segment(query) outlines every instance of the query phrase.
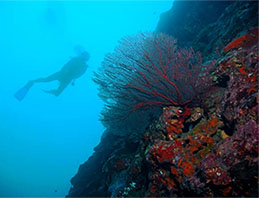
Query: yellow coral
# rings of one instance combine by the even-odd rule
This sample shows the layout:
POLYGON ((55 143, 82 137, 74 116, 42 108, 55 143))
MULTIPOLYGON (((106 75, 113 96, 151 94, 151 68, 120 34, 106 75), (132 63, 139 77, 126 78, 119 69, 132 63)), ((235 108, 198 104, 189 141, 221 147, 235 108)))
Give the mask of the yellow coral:
POLYGON ((223 140, 224 139, 228 137, 229 137, 225 132, 224 130, 219 131, 221 132, 221 136, 223 140))

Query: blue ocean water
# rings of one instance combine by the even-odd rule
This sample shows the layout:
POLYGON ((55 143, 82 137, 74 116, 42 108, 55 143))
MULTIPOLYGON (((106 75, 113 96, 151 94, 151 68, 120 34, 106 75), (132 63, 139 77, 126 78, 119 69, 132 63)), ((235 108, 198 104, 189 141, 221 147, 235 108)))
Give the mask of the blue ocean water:
POLYGON ((103 103, 97 95, 98 91, 96 85, 92 82, 93 72, 100 66, 105 54, 112 51, 122 37, 128 35, 134 35, 139 32, 154 31, 159 19, 160 14, 170 9, 172 5, 172 1, 47 1, 0 1, 0 118, 0 196, 66 196, 70 187, 70 180, 76 173, 79 167, 93 152, 93 148, 98 144, 104 128, 98 119, 103 103), (14 96, 15 92, 22 87, 30 80, 47 76, 58 71, 73 57, 77 55, 73 47, 81 45, 90 53, 91 57, 87 63, 89 67, 85 74, 76 81, 74 86, 69 85, 58 98, 42 91, 57 88, 58 82, 52 82, 35 84, 20 103, 14 96))

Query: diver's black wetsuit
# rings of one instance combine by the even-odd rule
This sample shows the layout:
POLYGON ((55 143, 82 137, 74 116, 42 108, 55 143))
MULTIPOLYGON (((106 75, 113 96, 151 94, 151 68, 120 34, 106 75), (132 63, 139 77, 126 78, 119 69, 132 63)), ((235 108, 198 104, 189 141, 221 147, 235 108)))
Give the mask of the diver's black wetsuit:
POLYGON ((81 55, 73 58, 67 63, 66 63, 60 71, 53 74, 47 77, 43 78, 39 78, 35 80, 29 81, 27 84, 28 87, 31 87, 34 83, 43 82, 49 82, 57 80, 59 81, 59 87, 56 89, 50 90, 45 92, 58 96, 72 81, 78 78, 84 74, 87 69, 87 64, 85 63, 88 59, 89 61, 89 54, 87 53, 82 53, 81 55))

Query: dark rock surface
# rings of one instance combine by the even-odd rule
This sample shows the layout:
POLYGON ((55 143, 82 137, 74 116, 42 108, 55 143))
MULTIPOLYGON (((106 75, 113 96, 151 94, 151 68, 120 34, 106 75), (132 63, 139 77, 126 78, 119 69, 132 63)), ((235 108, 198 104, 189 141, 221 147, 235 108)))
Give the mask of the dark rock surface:
POLYGON ((107 135, 107 132, 104 132, 101 141, 98 146, 94 148, 94 153, 84 164, 80 165, 78 172, 71 180, 71 184, 74 186, 70 189, 69 196, 72 197, 79 197, 86 196, 90 197, 103 196, 109 196, 107 187, 106 182, 103 178, 104 176, 102 172, 102 168, 104 164, 110 156, 113 151, 121 147, 120 138, 111 134, 107 135))
POLYGON ((117 136, 111 131, 105 132, 100 143, 95 149, 94 154, 80 167, 78 173, 70 180, 73 186, 70 190, 68 197, 174 197, 182 196, 216 197, 258 197, 258 140, 259 136, 258 127, 258 62, 259 58, 258 49, 258 29, 252 29, 258 27, 258 2, 254 1, 250 2, 244 1, 237 2, 231 1, 224 2, 184 1, 176 1, 172 9, 162 15, 156 31, 167 33, 175 37, 181 46, 191 46, 196 50, 200 51, 205 60, 217 59, 217 68, 210 74, 215 86, 200 96, 199 101, 195 101, 183 107, 165 107, 159 119, 152 123, 141 136, 134 131, 128 136, 117 136))
POLYGON ((210 24, 216 22, 221 15, 224 10, 228 6, 233 3, 230 1, 192 1, 188 2, 182 1, 175 1, 172 8, 168 12, 161 14, 160 20, 157 27, 157 32, 161 32, 169 34, 173 36, 178 39, 178 44, 184 45, 188 44, 190 45, 196 38, 199 33, 200 33, 202 29, 206 28, 210 24))
POLYGON ((258 23, 258 1, 187 1, 175 1, 172 9, 162 15, 157 27, 156 31, 169 34, 176 38, 178 40, 178 44, 182 46, 192 46, 194 50, 201 52, 206 59, 209 59, 212 55, 215 56, 215 53, 219 53, 230 41, 252 28, 257 27, 258 23))

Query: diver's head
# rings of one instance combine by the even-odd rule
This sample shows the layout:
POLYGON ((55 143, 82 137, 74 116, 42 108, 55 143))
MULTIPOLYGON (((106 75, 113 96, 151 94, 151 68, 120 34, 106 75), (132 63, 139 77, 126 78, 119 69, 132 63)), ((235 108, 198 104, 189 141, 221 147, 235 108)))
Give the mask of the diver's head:
POLYGON ((90 54, 86 51, 85 51, 81 53, 80 56, 80 57, 84 59, 84 61, 88 61, 90 58, 90 54))
POLYGON ((90 54, 86 51, 84 47, 80 45, 76 45, 74 48, 75 53, 85 61, 88 61, 90 57, 90 54))

